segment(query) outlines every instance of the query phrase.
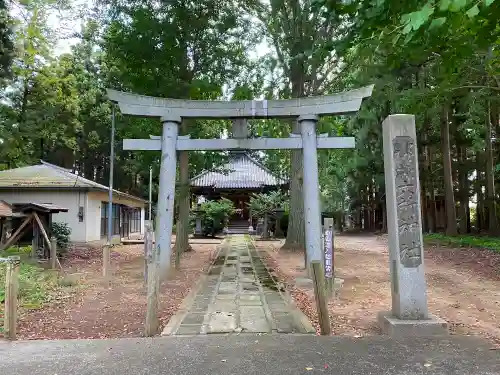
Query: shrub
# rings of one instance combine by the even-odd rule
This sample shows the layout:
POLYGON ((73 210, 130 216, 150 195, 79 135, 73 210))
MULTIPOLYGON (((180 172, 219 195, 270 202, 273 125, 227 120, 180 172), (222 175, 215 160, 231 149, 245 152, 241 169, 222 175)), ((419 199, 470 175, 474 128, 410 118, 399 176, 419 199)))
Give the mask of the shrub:
POLYGON ((56 239, 57 245, 57 253, 59 257, 63 256, 67 251, 69 247, 70 241, 71 229, 67 223, 61 223, 53 222, 51 227, 51 231, 53 235, 56 239))
POLYGON ((223 198, 217 201, 207 201, 200 206, 197 216, 202 218, 203 236, 214 236, 221 231, 227 223, 230 217, 235 213, 234 205, 229 199, 223 198))

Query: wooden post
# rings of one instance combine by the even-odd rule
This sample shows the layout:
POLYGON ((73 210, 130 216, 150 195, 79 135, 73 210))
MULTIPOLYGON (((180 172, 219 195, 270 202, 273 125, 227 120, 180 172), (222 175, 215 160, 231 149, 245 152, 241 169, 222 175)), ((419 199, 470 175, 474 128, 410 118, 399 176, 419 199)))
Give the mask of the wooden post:
POLYGON ((152 259, 153 253, 152 255, 153 247, 153 231, 151 223, 146 223, 145 225, 144 248, 144 262, 145 260, 144 269, 144 279, 147 284, 148 276, 148 266, 152 259))
POLYGON ((51 267, 52 269, 56 269, 57 263, 57 242, 56 238, 52 237, 50 243, 50 257, 51 267))
POLYGON ((147 280, 147 307, 145 323, 145 337, 154 336, 157 332, 159 327, 158 312, 158 300, 160 284, 160 247, 156 245, 154 249, 151 253, 152 256, 148 257, 147 273, 148 271, 147 280))
POLYGON ((110 252, 111 244, 106 244, 103 248, 103 277, 107 280, 109 279, 109 275, 110 257, 110 252))
POLYGON ((16 340, 17 312, 18 279, 19 275, 20 261, 20 256, 9 256, 7 264, 5 284, 5 300, 4 323, 4 332, 5 338, 12 340, 16 340))
POLYGON ((324 280, 324 275, 323 266, 321 261, 312 261, 311 264, 312 277, 314 288, 315 297, 319 323, 320 325, 321 335, 331 335, 331 330, 329 317, 327 305, 327 298, 325 285, 324 280))
POLYGON ((33 225, 33 232, 32 247, 31 258, 33 258, 33 259, 37 257, 37 253, 39 245, 39 227, 34 222, 33 225))

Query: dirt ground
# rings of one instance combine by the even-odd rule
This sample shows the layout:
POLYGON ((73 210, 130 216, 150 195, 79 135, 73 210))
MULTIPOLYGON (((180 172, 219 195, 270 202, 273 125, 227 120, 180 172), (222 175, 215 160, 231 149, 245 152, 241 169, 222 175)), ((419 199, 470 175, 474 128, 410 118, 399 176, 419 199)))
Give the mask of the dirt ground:
MULTIPOLYGON (((68 277, 80 280, 77 285, 65 294, 58 293, 47 306, 39 310, 21 312, 19 322, 19 339, 58 339, 142 337, 146 307, 146 294, 143 275, 144 260, 143 255, 143 245, 121 245, 113 248, 111 254, 113 275, 111 284, 105 283, 101 275, 102 269, 102 250, 94 248, 75 248, 63 263, 64 270, 68 277)), ((193 250, 183 254, 181 261, 181 270, 175 272, 162 284, 159 311, 162 328, 176 311, 202 272, 206 271, 220 241, 208 240, 191 243, 193 250)))
MULTIPOLYGON (((425 264, 428 289, 429 308, 430 312, 448 321, 451 333, 482 336, 499 345, 500 341, 500 255, 485 250, 469 249, 452 249, 434 246, 425 248, 425 264)), ((377 312, 391 309, 391 300, 387 243, 386 237, 364 234, 335 236, 335 276, 345 280, 337 298, 328 303, 333 334, 359 336, 381 333, 376 324, 377 312)), ((303 266, 303 254, 280 249, 282 241, 257 242, 257 247, 268 252, 268 264, 287 285, 297 304, 318 327, 312 286, 295 283, 295 278, 305 277, 303 266)))

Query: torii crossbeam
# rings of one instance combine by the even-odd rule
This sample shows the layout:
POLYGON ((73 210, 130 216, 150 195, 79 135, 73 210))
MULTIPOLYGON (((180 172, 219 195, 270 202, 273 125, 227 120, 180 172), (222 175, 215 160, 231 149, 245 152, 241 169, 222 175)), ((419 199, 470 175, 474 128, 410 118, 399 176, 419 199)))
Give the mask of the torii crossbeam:
MULTIPOLYGON (((303 149, 303 161, 304 197, 304 207, 306 227, 306 248, 308 261, 312 264, 322 261, 321 241, 321 226, 317 154, 317 149, 338 148, 352 148, 356 145, 353 137, 329 137, 316 134, 316 126, 319 116, 329 115, 352 114, 358 111, 364 98, 371 96, 373 85, 334 95, 283 100, 207 101, 155 98, 107 89, 109 99, 118 104, 123 114, 160 118, 163 125, 162 136, 149 139, 125 139, 123 145, 125 150, 161 150, 160 182, 157 209, 158 214, 156 230, 156 251, 160 258, 160 268, 164 274, 170 263, 176 171, 176 150, 202 150, 278 149, 303 149), (232 119, 234 139, 192 139, 178 136, 178 127, 183 118, 232 119), (293 118, 300 122, 301 135, 292 134, 287 138, 249 138, 245 120, 253 118, 293 118)), ((316 298, 319 312, 326 312, 326 302, 316 298)))

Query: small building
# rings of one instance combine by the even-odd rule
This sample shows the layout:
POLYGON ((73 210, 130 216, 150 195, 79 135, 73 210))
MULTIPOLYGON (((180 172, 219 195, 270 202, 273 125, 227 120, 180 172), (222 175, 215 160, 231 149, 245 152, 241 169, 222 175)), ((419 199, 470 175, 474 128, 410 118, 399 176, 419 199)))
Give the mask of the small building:
POLYGON ((248 230, 248 223, 251 216, 248 206, 252 194, 288 188, 288 181, 282 178, 271 171, 262 164, 245 152, 232 152, 229 156, 228 162, 215 170, 208 170, 192 178, 190 182, 191 189, 191 193, 196 196, 203 196, 209 200, 216 200, 222 198, 226 198, 232 201, 238 213, 231 220, 230 226, 240 227, 248 230))
MULTIPOLYGON (((67 208, 69 212, 60 212, 53 215, 53 222, 67 223, 71 229, 71 241, 83 243, 100 241, 106 238, 107 234, 108 201, 109 188, 103 185, 77 175, 66 169, 43 161, 37 165, 0 171, 0 200, 12 205, 26 203, 32 203, 51 204, 67 208)), ((143 234, 144 226, 146 200, 115 190, 113 190, 112 225, 112 231, 113 237, 120 238, 143 234)))

